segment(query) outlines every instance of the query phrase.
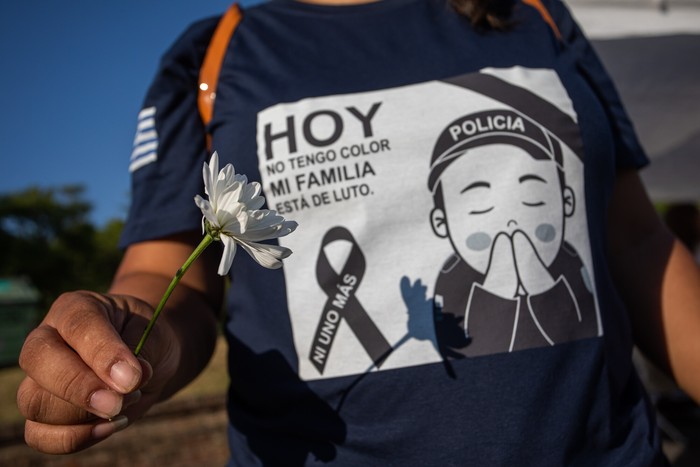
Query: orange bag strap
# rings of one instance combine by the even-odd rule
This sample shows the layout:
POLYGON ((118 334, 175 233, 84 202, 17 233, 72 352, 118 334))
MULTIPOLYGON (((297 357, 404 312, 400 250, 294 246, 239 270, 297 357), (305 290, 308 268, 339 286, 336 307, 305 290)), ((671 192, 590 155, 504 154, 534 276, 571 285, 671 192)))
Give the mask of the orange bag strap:
POLYGON ((562 41, 562 37, 558 27, 557 26, 546 7, 542 3, 540 0, 522 0, 524 3, 529 5, 536 9, 539 12, 543 19, 550 27, 558 40, 562 41))
MULTIPOLYGON (((238 4, 234 3, 227 10, 220 19, 207 48, 202 66, 199 73, 198 94, 197 102, 200 115, 205 127, 209 124, 212 118, 214 105, 219 77, 224 57, 233 34, 242 17, 242 13, 238 4)), ((211 135, 207 133, 207 147, 211 150, 211 135)))

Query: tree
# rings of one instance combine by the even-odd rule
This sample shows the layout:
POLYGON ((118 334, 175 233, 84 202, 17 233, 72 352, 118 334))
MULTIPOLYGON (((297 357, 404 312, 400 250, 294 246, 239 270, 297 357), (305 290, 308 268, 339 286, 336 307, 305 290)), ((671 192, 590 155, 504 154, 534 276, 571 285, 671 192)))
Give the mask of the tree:
POLYGON ((95 228, 88 218, 93 206, 84 199, 85 188, 81 185, 68 185, 60 188, 45 188, 33 187, 17 192, 0 195, 0 276, 27 276, 42 293, 43 305, 47 306, 62 292, 75 289, 106 290, 121 256, 117 243, 123 222, 116 219, 100 229, 95 228))

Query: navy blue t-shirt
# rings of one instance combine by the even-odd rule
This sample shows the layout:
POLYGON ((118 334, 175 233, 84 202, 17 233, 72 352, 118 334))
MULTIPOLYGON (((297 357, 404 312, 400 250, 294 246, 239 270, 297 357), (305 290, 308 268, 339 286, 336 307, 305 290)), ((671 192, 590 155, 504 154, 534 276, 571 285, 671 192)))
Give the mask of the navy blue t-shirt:
MULTIPOLYGON (((643 166, 647 161, 613 87, 592 49, 560 1, 545 2, 561 33, 561 41, 534 8, 518 2, 509 31, 477 31, 442 0, 392 0, 352 6, 324 6, 281 0, 246 9, 224 59, 210 132, 221 161, 262 184, 268 207, 299 223, 299 229, 279 242, 295 251, 280 270, 265 270, 241 252, 233 262, 226 329, 230 350, 229 412, 232 465, 664 465, 653 416, 631 365, 631 338, 627 314, 607 271, 606 212, 616 172, 643 166)), ((133 201, 123 239, 124 245, 200 227, 201 215, 192 198, 202 193, 201 168, 208 155, 196 105, 198 71, 217 17, 194 24, 168 51, 144 103, 131 162, 133 201)))

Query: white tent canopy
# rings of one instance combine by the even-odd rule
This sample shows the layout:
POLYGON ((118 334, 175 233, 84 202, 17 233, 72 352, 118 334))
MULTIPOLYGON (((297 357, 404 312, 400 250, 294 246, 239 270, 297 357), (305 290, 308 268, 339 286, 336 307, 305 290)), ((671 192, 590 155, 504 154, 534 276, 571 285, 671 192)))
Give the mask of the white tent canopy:
POLYGON ((700 201, 700 0, 671 1, 649 0, 569 0, 568 4, 577 20, 593 43, 616 85, 639 134, 641 142, 652 160, 652 164, 642 172, 643 179, 652 197, 657 201, 700 201))

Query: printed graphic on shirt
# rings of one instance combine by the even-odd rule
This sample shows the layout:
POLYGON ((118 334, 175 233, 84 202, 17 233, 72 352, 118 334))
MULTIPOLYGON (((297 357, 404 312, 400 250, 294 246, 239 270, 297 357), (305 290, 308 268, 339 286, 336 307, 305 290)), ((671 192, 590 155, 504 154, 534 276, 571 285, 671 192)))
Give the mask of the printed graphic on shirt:
POLYGON ((310 380, 549 346, 603 334, 596 299, 585 206, 582 147, 572 104, 554 71, 519 68, 490 69, 444 81, 435 81, 379 91, 305 99, 264 109, 258 116, 258 156, 264 191, 270 208, 300 223, 296 233, 279 241, 295 252, 284 264, 288 303, 301 379, 310 380))
POLYGON ((158 136, 155 125, 156 107, 146 107, 141 110, 138 115, 137 130, 133 144, 133 148, 130 160, 129 171, 133 172, 157 160, 158 136))

